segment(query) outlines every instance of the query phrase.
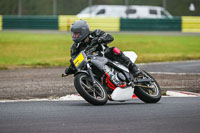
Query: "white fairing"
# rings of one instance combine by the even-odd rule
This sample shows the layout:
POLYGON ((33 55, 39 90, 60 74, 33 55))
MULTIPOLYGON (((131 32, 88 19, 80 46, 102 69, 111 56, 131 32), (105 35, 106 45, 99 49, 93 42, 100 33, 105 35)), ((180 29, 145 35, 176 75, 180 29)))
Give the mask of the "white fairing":
POLYGON ((134 92, 134 88, 130 87, 124 88, 117 87, 113 92, 111 95, 112 100, 117 101, 132 100, 132 97, 134 92))
POLYGON ((137 54, 135 52, 131 51, 124 51, 123 54, 124 52, 125 56, 129 57, 132 62, 134 63, 135 62, 137 58, 137 54))

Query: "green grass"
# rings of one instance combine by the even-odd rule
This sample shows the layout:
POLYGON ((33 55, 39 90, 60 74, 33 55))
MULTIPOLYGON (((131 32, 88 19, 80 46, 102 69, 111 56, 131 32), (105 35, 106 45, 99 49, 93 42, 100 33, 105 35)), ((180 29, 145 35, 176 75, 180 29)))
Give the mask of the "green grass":
POLYGON ((135 51, 138 55, 138 60, 136 61, 140 63, 143 62, 155 62, 172 61, 185 60, 200 59, 200 37, 198 36, 180 36, 152 35, 132 35, 128 34, 130 35, 115 35, 116 40, 113 45, 117 46, 121 48, 121 50, 131 50, 135 51))
MULTIPOLYGON (((0 68, 8 68, 26 66, 34 67, 37 66, 64 66, 69 65, 70 53, 70 48, 73 42, 72 42, 70 34, 46 33, 14 32, 0 32, 0 68)), ((137 63, 164 61, 187 60, 196 59, 200 59, 200 36, 183 36, 149 35, 143 35, 123 34, 119 34, 115 33, 113 35, 115 39, 109 46, 115 46, 119 48, 124 51, 135 51, 138 55, 137 63)))

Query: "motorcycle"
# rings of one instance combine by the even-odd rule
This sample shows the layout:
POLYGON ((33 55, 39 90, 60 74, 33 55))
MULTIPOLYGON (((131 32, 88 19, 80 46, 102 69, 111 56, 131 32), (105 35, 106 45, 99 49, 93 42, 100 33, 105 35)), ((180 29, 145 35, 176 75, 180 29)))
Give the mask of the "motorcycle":
MULTIPOLYGON (((78 93, 89 103, 95 105, 102 105, 106 104, 108 100, 113 101, 118 101, 120 102, 125 101, 132 100, 135 95, 141 100, 146 103, 157 103, 161 98, 161 90, 157 81, 147 72, 141 69, 141 73, 136 77, 131 73, 127 67, 120 63, 116 61, 112 61, 104 56, 104 48, 105 50, 104 44, 99 45, 97 44, 95 45, 89 45, 83 50, 74 58, 72 62, 75 67, 77 71, 74 75, 74 85, 78 93), (100 45, 103 50, 101 51, 95 51, 100 45)), ((134 63, 137 57, 136 53, 128 51, 123 53, 130 58, 133 63, 134 63)), ((69 76, 62 73, 62 77, 69 76)))

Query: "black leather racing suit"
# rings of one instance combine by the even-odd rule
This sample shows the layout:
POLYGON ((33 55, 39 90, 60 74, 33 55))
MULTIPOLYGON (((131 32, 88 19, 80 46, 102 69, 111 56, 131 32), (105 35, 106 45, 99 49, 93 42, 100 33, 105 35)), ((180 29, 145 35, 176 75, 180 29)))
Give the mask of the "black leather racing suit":
MULTIPOLYGON (((101 39, 101 43, 104 43, 106 48, 105 52, 105 56, 111 60, 114 60, 119 62, 123 64, 128 67, 130 71, 137 69, 136 65, 132 63, 130 59, 123 54, 124 53, 120 51, 119 53, 114 52, 113 49, 116 47, 109 47, 106 45, 114 40, 113 36, 109 34, 104 32, 104 31, 97 29, 95 30, 90 32, 89 36, 89 41, 86 43, 80 42, 82 43, 74 43, 71 48, 71 61, 70 59, 71 65, 69 67, 67 74, 72 74, 76 72, 76 70, 72 62, 72 59, 76 57, 79 53, 80 51, 84 50, 86 46, 91 44, 92 40, 96 38, 100 38, 101 39)), ((101 47, 97 47, 97 50, 101 50, 101 47)))

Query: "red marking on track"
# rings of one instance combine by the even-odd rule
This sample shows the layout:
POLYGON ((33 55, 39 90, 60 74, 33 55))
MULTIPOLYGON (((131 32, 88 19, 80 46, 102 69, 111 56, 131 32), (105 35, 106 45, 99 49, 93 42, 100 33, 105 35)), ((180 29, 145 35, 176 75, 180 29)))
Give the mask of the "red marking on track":
POLYGON ((132 97, 133 99, 137 99, 138 98, 134 93, 132 97))
POLYGON ((173 91, 176 92, 183 94, 189 95, 200 96, 200 94, 196 93, 189 92, 183 91, 173 91))

